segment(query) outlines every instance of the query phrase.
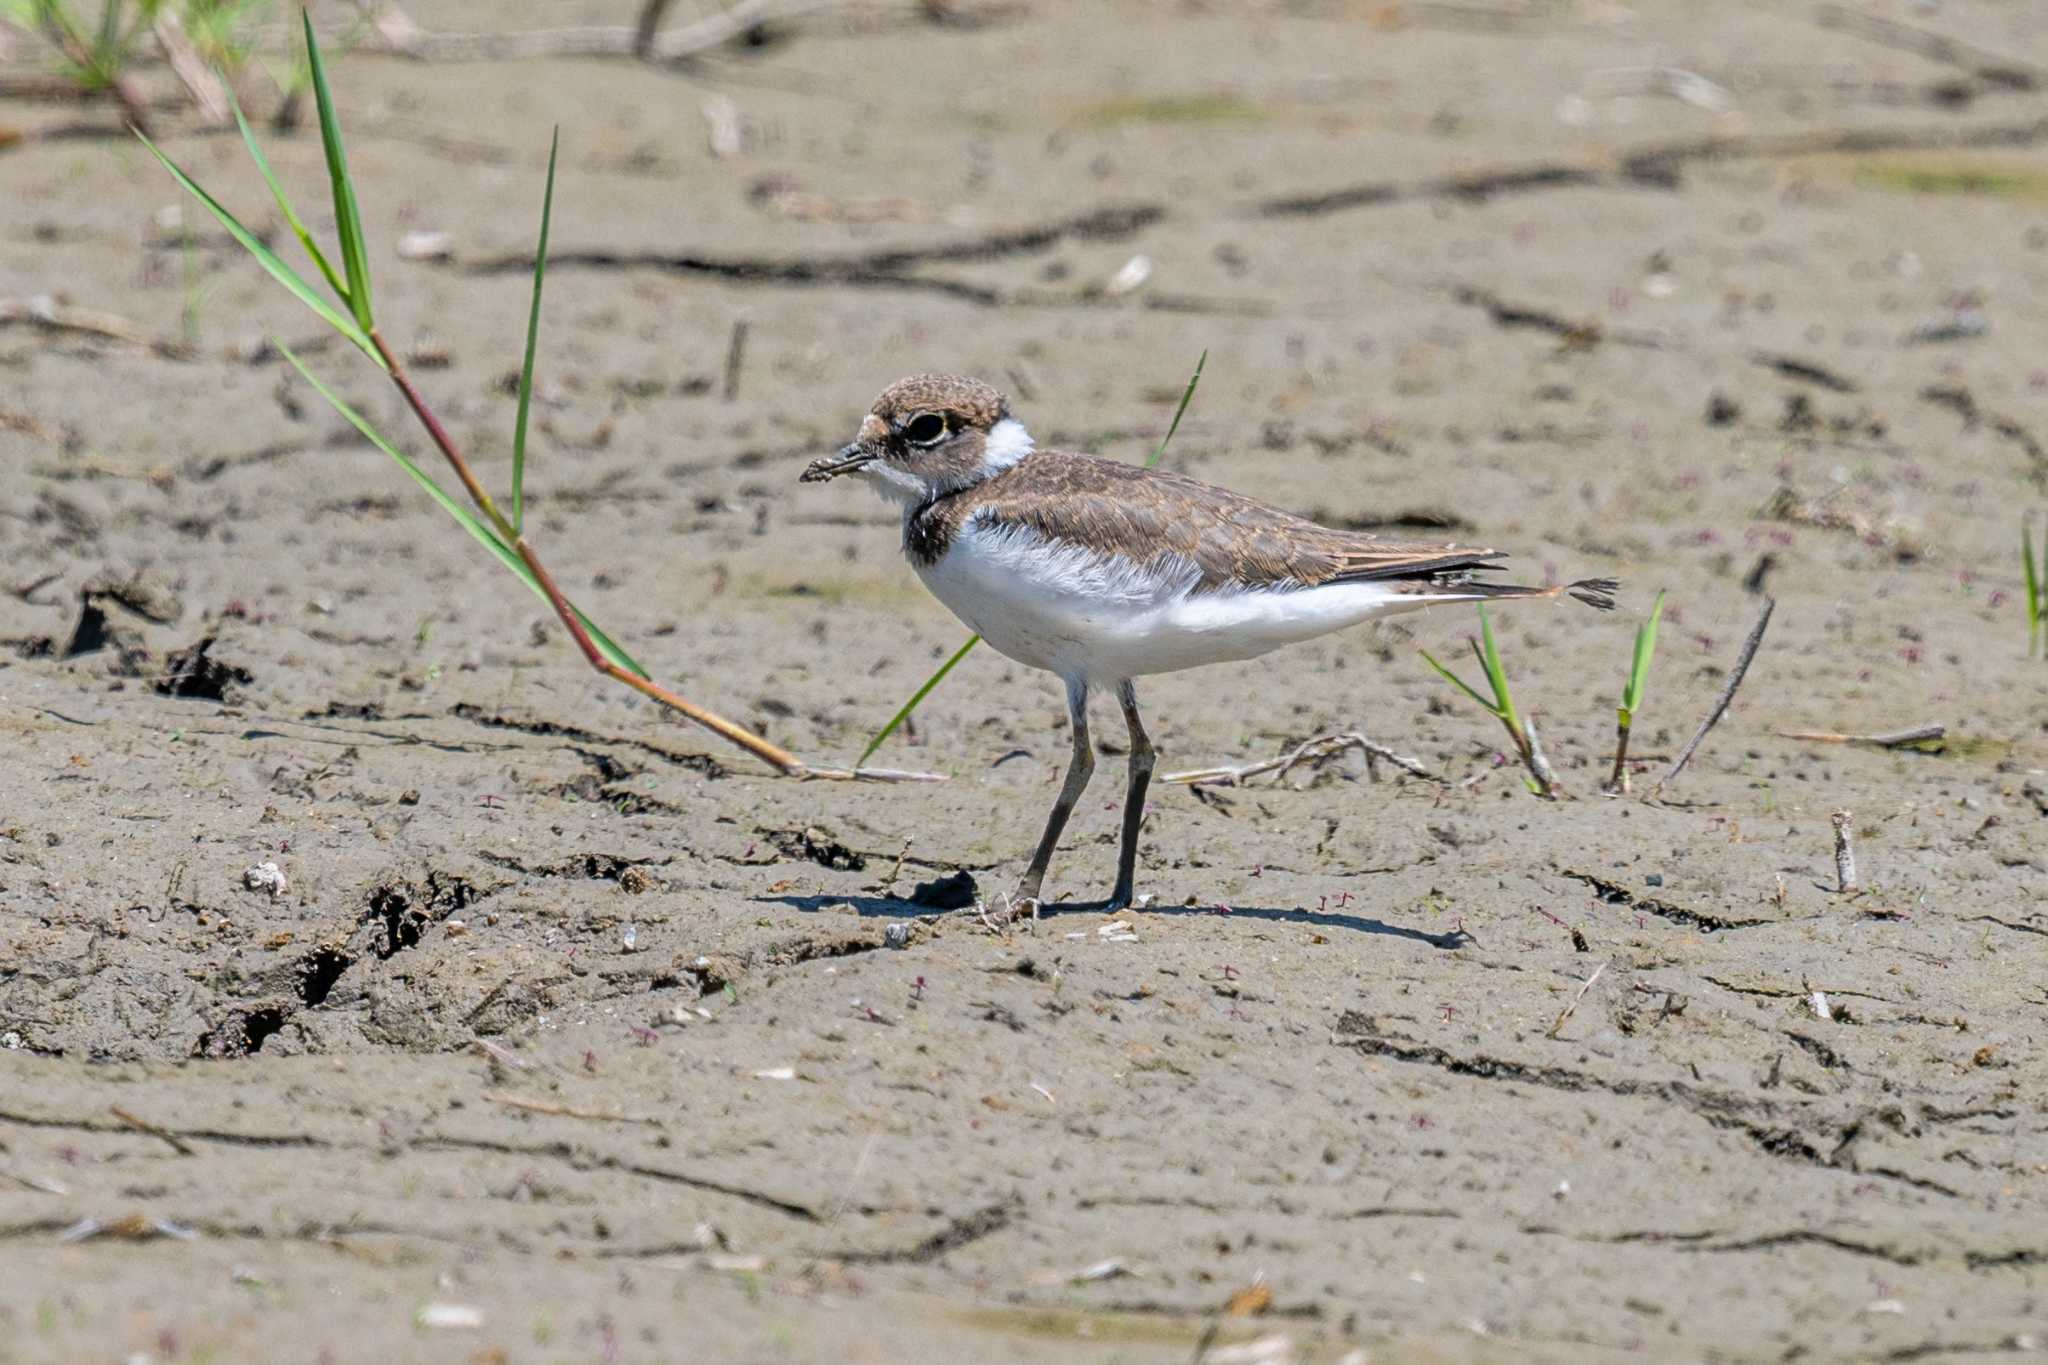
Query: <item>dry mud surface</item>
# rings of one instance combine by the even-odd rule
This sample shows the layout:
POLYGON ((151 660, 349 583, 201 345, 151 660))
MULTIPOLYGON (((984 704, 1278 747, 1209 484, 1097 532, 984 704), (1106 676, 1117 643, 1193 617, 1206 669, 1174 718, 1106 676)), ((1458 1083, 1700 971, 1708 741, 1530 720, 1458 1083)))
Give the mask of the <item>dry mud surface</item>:
MULTIPOLYGON (((2016 533, 2048 480, 2048 35, 2033 5, 1081 5, 1038 0, 936 25, 910 6, 833 7, 678 73, 595 59, 424 65, 361 53, 335 62, 388 332, 500 488, 547 128, 565 130, 531 484, 534 536, 573 595, 667 680, 814 758, 843 762, 963 634, 902 566, 888 513, 858 489, 793 482, 899 373, 960 368, 999 382, 1041 439, 1137 458, 1157 441, 1196 354, 1210 361, 1171 464, 1341 523, 1433 528, 1514 550, 1526 574, 1626 579, 1620 614, 1532 604, 1498 614, 1512 676, 1575 800, 1539 802, 1498 759, 1498 729, 1427 672, 1415 650, 1460 657, 1471 614, 1449 610, 1143 688, 1166 768, 1257 760, 1311 735, 1359 727, 1445 776, 1443 784, 1342 764, 1231 790, 1156 789, 1143 845, 1153 909, 1110 919, 1080 908, 995 933, 945 896, 1008 886, 1066 759, 1057 687, 982 650, 884 757, 952 775, 930 787, 791 783, 582 670, 557 627, 260 344, 318 328, 212 227, 166 228, 176 189, 92 107, 0 103, 0 230, 0 296, 117 315, 156 347, 13 321, 0 345, 0 1360, 1343 1360, 1952 1360, 2039 1355, 2048 1334, 2048 666, 2027 662, 2016 533), (1599 797, 1632 630, 1661 586, 1671 598, 1638 745, 1650 780, 1706 711, 1759 607, 1758 566, 1778 613, 1735 707, 1662 802, 1599 797), (1782 739, 1783 730, 1873 731, 1946 724, 1938 754, 1782 739), (1851 810, 1866 892, 1834 895, 1829 813, 1851 810), (738 155, 710 154, 703 103, 737 110, 738 155), (452 263, 398 259, 405 231, 450 233, 452 263), (1153 266, 1137 290, 1103 290, 1134 254, 1153 266), (281 895, 243 885, 267 861, 289 878, 281 895)), ((1112 751, 1052 873, 1076 903, 1109 884, 1121 763, 1112 751)), ((259 219, 264 195, 238 144, 168 112, 168 148, 259 219)), ((443 29, 618 21, 625 6, 418 4, 443 29)), ((414 438, 393 393, 338 342, 311 359, 387 429, 414 438)), ((274 138, 279 172, 317 202, 318 141, 274 138)))

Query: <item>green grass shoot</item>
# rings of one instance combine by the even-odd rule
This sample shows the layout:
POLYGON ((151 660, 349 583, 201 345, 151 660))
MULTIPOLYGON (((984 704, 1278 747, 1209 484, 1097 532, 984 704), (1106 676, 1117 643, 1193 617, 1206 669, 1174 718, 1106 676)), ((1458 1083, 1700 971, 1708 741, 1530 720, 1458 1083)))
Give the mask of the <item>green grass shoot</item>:
POLYGON ((1643 702, 1647 679, 1655 648, 1657 632, 1666 593, 1660 589, 1648 619, 1639 627, 1636 635, 1630 673, 1617 709, 1617 742, 1614 766, 1606 790, 1624 794, 1629 791, 1630 777, 1627 765, 1627 753, 1633 721, 1643 702))
POLYGON ((1155 450, 1147 460, 1145 467, 1149 468, 1157 466, 1163 458, 1191 401, 1206 364, 1207 352, 1206 347, 1198 358, 1198 362, 1182 395, 1168 430, 1155 450))
POLYGON ((512 453, 512 523, 515 533, 523 532, 523 490, 528 422, 545 272, 559 144, 559 127, 552 135, 543 210, 535 259, 535 271, 523 362, 519 381, 512 453))
MULTIPOLYGON (((930 676, 916 690, 910 698, 870 740, 855 763, 856 770, 862 766, 910 716, 931 691, 982 641, 980 634, 971 634, 963 644, 930 676)), ((1191 402, 1206 364, 1207 352, 1205 347, 1184 390, 1167 432, 1145 463, 1146 468, 1154 467, 1161 461, 1191 402)))
MULTIPOLYGON (((382 368, 388 368, 369 334, 375 329, 364 236, 354 187, 347 169, 341 131, 315 35, 308 20, 305 27, 309 63, 330 178, 343 270, 337 273, 295 209, 238 108, 234 111, 246 144, 281 213, 343 306, 339 307, 259 239, 233 213, 201 187, 144 134, 137 134, 168 172, 278 281, 337 332, 351 341, 382 368)), ((510 539, 441 487, 437 481, 314 374, 300 357, 280 345, 280 351, 342 417, 389 457, 472 537, 545 601, 548 592, 510 539)), ((549 181, 542 216, 542 246, 536 260, 534 297, 522 383, 518 436, 524 437, 525 395, 530 391, 547 225, 551 218, 555 152, 551 149, 549 181)), ((595 646, 612 663, 644 679, 649 673, 579 609, 569 604, 595 646)), ((523 458, 514 474, 515 498, 523 478, 523 458)))
POLYGON ((2048 623, 2048 528, 2044 528, 2042 550, 2038 561, 2034 551, 2029 530, 2022 524, 2022 548, 2025 600, 2028 624, 2028 659, 2040 654, 2048 657, 2043 648, 2044 623, 2048 623))
POLYGON ((338 117, 308 10, 301 11, 311 78, 316 100, 324 153, 330 177, 333 209, 346 278, 345 300, 358 324, 366 334, 373 329, 371 290, 366 246, 355 190, 349 173, 338 117))
POLYGON ((1532 791, 1547 797, 1557 795, 1556 784, 1534 746, 1528 727, 1515 706, 1488 613, 1482 603, 1478 608, 1482 637, 1468 640, 1492 695, 1483 695, 1424 649, 1420 652, 1424 660, 1441 676, 1465 694, 1502 724, 1530 775, 1526 780, 1532 791))

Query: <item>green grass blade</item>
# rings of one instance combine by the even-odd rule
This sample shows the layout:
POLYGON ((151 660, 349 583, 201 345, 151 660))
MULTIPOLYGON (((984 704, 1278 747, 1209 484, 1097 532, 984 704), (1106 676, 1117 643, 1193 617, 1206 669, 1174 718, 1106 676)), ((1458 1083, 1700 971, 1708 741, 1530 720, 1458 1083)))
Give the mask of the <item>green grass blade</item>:
MULTIPOLYGON (((487 523, 440 487, 437 482, 316 376, 295 353, 281 343, 274 343, 315 390, 368 440, 398 464, 431 498, 545 602, 548 594, 516 551, 506 544, 487 523)), ((570 605, 600 651, 612 662, 645 678, 652 676, 581 611, 570 605)))
POLYGON ((238 100, 230 89, 227 93, 231 108, 247 149, 261 174, 271 190, 278 208, 310 257, 337 296, 346 303, 349 297, 346 285, 338 276, 301 219, 297 215, 245 118, 238 100))
POLYGON ((1630 676, 1623 694, 1622 709, 1631 716, 1640 706, 1645 691, 1647 675, 1653 658, 1658 628, 1666 593, 1660 589, 1649 618, 1639 628, 1636 636, 1630 676))
POLYGON ((330 175, 333 205, 347 285, 348 303, 360 328, 366 333, 374 326, 366 247, 356 196, 347 165, 338 118, 308 10, 301 9, 310 73, 314 88, 325 157, 330 175))
POLYGON ((103 0, 99 37, 93 48, 94 57, 101 69, 109 71, 120 40, 120 18, 122 6, 121 0, 103 0))
POLYGON ((1156 466, 1162 459, 1192 399, 1206 363, 1207 351, 1205 348, 1198 359, 1198 363, 1187 385, 1168 430, 1158 447, 1146 462, 1146 468, 1156 466))
POLYGON ((136 135, 180 184, 204 205, 232 236, 250 252, 267 271, 318 315, 360 348, 383 369, 383 362, 370 342, 366 331, 354 319, 338 310, 185 173, 146 136, 138 131, 136 135))
POLYGON ((926 681, 870 741, 854 765, 857 768, 864 764, 950 671, 980 642, 982 637, 975 633, 926 681))
POLYGON ((1427 650, 1420 650, 1421 657, 1442 677, 1463 692, 1490 714, 1500 718, 1501 713, 1497 705, 1480 694, 1462 679, 1437 660, 1427 650))
MULTIPOLYGON (((2022 542, 2026 611, 2029 631, 2028 658, 2036 652, 2041 632, 2044 607, 2041 583, 2041 566, 2037 564, 2030 533, 2023 523, 2022 542)), ((2043 558, 2048 561, 2048 538, 2044 538, 2043 558)))
POLYGON ((1483 646, 1480 658, 1497 699, 1496 713, 1518 734, 1521 730, 1520 719, 1515 708, 1488 614, 1482 603, 1478 608, 1482 630, 1483 646))
POLYGON ((515 532, 523 531, 523 486, 528 423, 549 235, 560 131, 557 126, 552 140, 538 245, 536 252, 532 295, 523 363, 519 382, 513 443, 512 496, 512 522, 515 532))

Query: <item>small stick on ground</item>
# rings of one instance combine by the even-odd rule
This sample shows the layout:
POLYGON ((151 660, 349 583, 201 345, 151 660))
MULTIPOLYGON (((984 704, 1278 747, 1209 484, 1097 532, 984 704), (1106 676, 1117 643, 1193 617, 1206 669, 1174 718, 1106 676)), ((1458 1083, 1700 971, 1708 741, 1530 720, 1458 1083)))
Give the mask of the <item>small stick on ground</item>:
POLYGON ((424 62, 507 61, 554 57, 633 57, 652 62, 676 63, 723 46, 761 23, 826 6, 831 0, 742 0, 705 18, 663 32, 659 26, 667 4, 647 4, 631 26, 588 26, 502 32, 440 32, 424 29, 394 3, 360 4, 376 32, 396 55, 424 62))
POLYGON ((153 25, 153 32, 173 72, 189 94, 210 129, 230 125, 231 115, 224 87, 220 79, 194 47, 176 13, 167 10, 160 13, 153 25))
POLYGON ((1852 813, 1842 809, 1831 814, 1834 839, 1834 856, 1838 881, 1837 894, 1850 895, 1858 890, 1857 873, 1852 842, 1852 813))
POLYGON ((515 1055, 508 1050, 483 1038, 472 1039, 472 1045, 479 1053, 498 1065, 518 1070, 532 1070, 532 1063, 515 1055))
POLYGON ((1280 781, 1294 766, 1324 761, 1346 750, 1357 749, 1367 756, 1369 766, 1375 759, 1382 759, 1413 776, 1432 781, 1442 780, 1414 758, 1403 755, 1372 741, 1357 731, 1313 737, 1278 757, 1233 767, 1217 767, 1162 775, 1158 780, 1163 783, 1190 785, 1237 785, 1272 771, 1280 781))
POLYGON ((879 884, 880 890, 885 894, 892 892, 895 884, 902 871, 913 843, 913 836, 906 836, 902 846, 889 873, 879 884))
POLYGON ((749 328, 748 320, 741 318, 733 323, 725 365, 722 398, 725 403, 734 402, 738 395, 745 356, 745 351, 749 328))
POLYGON ((1777 734, 1782 738, 1810 742, 1855 744, 1886 748, 1895 748, 1944 739, 1946 732, 1945 726, 1940 724, 1928 724, 1903 730, 1878 734, 1854 734, 1818 731, 1781 731, 1777 734))
POLYGON ((0 325, 27 324, 52 332, 93 336, 161 350, 162 346, 143 332, 137 324, 113 314, 66 306, 45 295, 30 300, 0 299, 0 325))
POLYGON ((114 1106, 109 1109, 113 1116, 128 1125, 144 1133, 161 1140, 168 1144, 182 1156, 196 1156, 196 1150, 176 1134, 167 1129, 143 1119, 118 1106, 114 1106))
POLYGON ((535 1113, 590 1121, 636 1123, 658 1126, 658 1120, 604 1111, 585 1110, 557 1103, 498 1092, 485 1092, 481 1097, 490 1102, 535 1113))
POLYGON ((1775 599, 1767 598, 1764 608, 1746 640, 1736 663, 1722 692, 1698 729, 1682 750, 1670 769, 1658 783, 1658 792, 1682 772, 1700 743, 1728 709, 1755 656, 1775 608, 1775 599))
POLYGON ((1604 972, 1608 964, 1602 961, 1588 977, 1548 1031, 1548 1036, 1556 1038, 1564 1025, 1576 1010, 1588 992, 1604 972))

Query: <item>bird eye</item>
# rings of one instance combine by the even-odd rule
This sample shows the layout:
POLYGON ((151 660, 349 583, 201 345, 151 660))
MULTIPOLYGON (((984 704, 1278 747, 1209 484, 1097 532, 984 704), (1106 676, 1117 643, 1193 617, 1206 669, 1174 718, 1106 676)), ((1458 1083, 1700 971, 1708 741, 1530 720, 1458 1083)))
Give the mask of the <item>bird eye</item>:
POLYGON ((946 435, 946 421, 940 413, 925 412, 914 415, 904 428, 904 437, 911 445, 926 446, 935 444, 946 435))

